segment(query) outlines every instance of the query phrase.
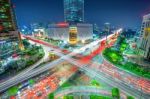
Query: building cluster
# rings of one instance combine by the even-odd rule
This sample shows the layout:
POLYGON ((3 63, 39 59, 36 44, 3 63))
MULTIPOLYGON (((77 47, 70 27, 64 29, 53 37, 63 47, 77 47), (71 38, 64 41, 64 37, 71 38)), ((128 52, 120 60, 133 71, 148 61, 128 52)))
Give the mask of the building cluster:
POLYGON ((10 1, 11 0, 0 0, 0 73, 3 73, 6 68, 7 68, 6 65, 7 64, 12 61, 13 55, 19 51, 19 48, 23 49, 24 48, 21 41, 21 36, 17 28, 16 19, 13 6, 10 1))
POLYGON ((130 29, 123 29, 122 34, 125 38, 134 38, 134 37, 137 33, 137 31, 130 29))
MULTIPOLYGON (((93 38, 93 25, 88 23, 85 23, 84 20, 84 0, 64 0, 64 22, 54 23, 50 24, 45 28, 42 27, 36 28, 35 27, 31 30, 33 30, 34 36, 45 36, 49 38, 53 38, 55 40, 62 40, 68 42, 70 44, 74 44, 72 45, 79 43, 77 42, 89 40, 93 38)), ((38 24, 37 25, 38 27, 38 24)))
MULTIPOLYGON (((54 39, 55 40, 62 40, 69 43, 70 44, 76 44, 81 41, 81 42, 85 42, 87 40, 93 39, 93 32, 98 33, 102 36, 111 33, 110 23, 105 23, 103 32, 100 32, 99 28, 95 25, 94 24, 94 28, 92 24, 90 24, 85 22, 84 19, 84 0, 64 0, 64 22, 53 23, 45 25, 40 24, 36 23, 31 25, 32 34, 35 36, 42 36, 54 39)), ((0 59, 11 55, 14 51, 16 47, 16 45, 19 45, 20 48, 23 49, 23 46, 21 42, 21 36, 17 28, 16 20, 13 6, 10 1, 11 0, 0 0, 0 59)), ((142 28, 141 33, 142 34, 141 47, 140 47, 144 52, 144 57, 149 60, 150 60, 150 14, 143 16, 142 28)), ((134 36, 136 32, 132 31, 125 31, 124 33, 126 37, 128 37, 133 34, 134 36)), ((23 32, 26 30, 25 29, 21 31, 23 32)))

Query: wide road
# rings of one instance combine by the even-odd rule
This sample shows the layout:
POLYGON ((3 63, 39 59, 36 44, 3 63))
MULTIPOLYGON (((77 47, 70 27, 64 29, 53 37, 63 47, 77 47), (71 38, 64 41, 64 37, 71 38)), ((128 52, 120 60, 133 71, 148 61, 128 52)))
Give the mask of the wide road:
MULTIPOLYGON (((133 95, 137 97, 141 97, 142 94, 143 96, 142 97, 146 99, 150 96, 149 95, 141 92, 142 91, 138 91, 137 89, 132 88, 126 84, 123 83, 125 82, 122 82, 113 78, 113 79, 109 76, 104 74, 103 72, 98 72, 94 73, 94 72, 96 71, 92 71, 93 73, 92 75, 99 74, 100 75, 104 75, 102 77, 108 78, 109 79, 105 80, 105 82, 112 86, 114 86, 116 84, 118 85, 115 87, 118 87, 123 90, 127 92, 127 94, 129 94, 133 95), (109 80, 110 78, 111 80, 112 81, 109 80), (110 83, 111 82, 113 83, 110 83), (129 91, 126 91, 127 90, 129 91)), ((89 68, 85 68, 85 67, 89 65, 90 64, 85 65, 81 64, 77 64, 79 63, 77 60, 73 61, 75 60, 70 58, 72 57, 68 57, 64 59, 67 60, 77 66, 79 66, 81 67, 79 68, 84 67, 84 72, 85 71, 88 69, 90 68, 88 67, 89 68)), ((90 71, 90 75, 91 75, 91 71, 92 69, 88 70, 90 71)), ((99 65, 98 63, 97 65, 99 65)), ((102 78, 101 80, 103 80, 102 78)))
MULTIPOLYGON (((97 87, 89 86, 72 86, 70 87, 59 89, 56 91, 54 97, 55 95, 55 99, 59 99, 58 98, 69 94, 76 93, 84 93, 88 94, 89 92, 89 96, 91 94, 100 94, 104 96, 110 96, 111 98, 111 92, 106 90, 107 89, 97 87)), ((123 99, 127 99, 125 98, 120 98, 123 99)), ((121 97, 123 97, 122 95, 121 97)))
POLYGON ((61 53, 60 49, 50 47, 51 50, 56 50, 53 52, 57 53, 55 54, 59 56, 62 57, 58 59, 53 62, 47 64, 41 67, 37 68, 36 69, 36 70, 33 68, 37 67, 41 62, 42 61, 43 63, 43 59, 41 60, 40 61, 40 62, 39 62, 30 68, 26 70, 14 77, 4 82, 0 83, 0 92, 2 92, 11 87, 21 82, 26 80, 39 74, 44 72, 45 71, 54 67, 58 64, 64 61, 66 58, 71 57, 77 54, 78 53, 80 53, 84 51, 85 49, 94 47, 95 46, 99 43, 105 39, 104 37, 103 39, 99 40, 97 40, 91 43, 86 45, 83 47, 79 49, 75 49, 74 51, 69 54, 65 55, 61 53), (31 71, 32 70, 34 71, 31 71))
MULTIPOLYGON (((127 86, 123 83, 123 84, 120 82, 113 80, 115 79, 110 80, 107 75, 103 75, 102 77, 102 73, 98 72, 98 73, 94 71, 93 71, 87 67, 89 64, 88 65, 84 65, 79 63, 78 60, 72 59, 71 56, 76 54, 72 53, 67 55, 61 57, 61 58, 56 61, 52 62, 53 64, 48 67, 48 68, 44 66, 43 68, 39 68, 39 69, 35 70, 31 73, 32 74, 28 73, 26 78, 29 78, 29 76, 36 75, 38 72, 38 74, 41 73, 47 69, 49 69, 50 66, 57 65, 60 60, 63 61, 64 59, 72 63, 77 66, 78 66, 82 69, 87 72, 91 75, 95 75, 95 77, 97 77, 102 80, 107 81, 105 82, 111 85, 113 84, 114 86, 116 83, 116 87, 117 87, 124 91, 137 97, 140 97, 141 93, 142 92, 138 92, 136 89, 132 88, 131 88, 127 86)), ((144 99, 148 99, 149 96, 148 96, 144 94, 143 97, 144 99)), ((82 48, 80 49, 76 51, 80 51, 78 52, 83 51, 82 49, 84 49, 82 48)), ((91 46, 88 47, 91 48, 91 46)), ((62 55, 61 52, 60 54, 62 55)), ((0 88, 1 90, 1 86, 0 88)))
POLYGON ((66 60, 77 66, 83 70, 83 72, 87 73, 88 75, 98 80, 102 80, 103 81, 109 85, 114 87, 118 87, 120 89, 125 93, 129 95, 131 95, 137 98, 138 99, 140 96, 141 98, 142 99, 148 99, 150 96, 149 94, 146 94, 140 91, 135 88, 133 88, 123 82, 119 80, 117 80, 109 76, 102 72, 98 71, 98 72, 90 68, 91 64, 92 64, 94 63, 88 64, 86 65, 78 62, 78 60, 73 59, 69 57, 66 59, 66 60), (141 96, 142 94, 142 98, 141 96))

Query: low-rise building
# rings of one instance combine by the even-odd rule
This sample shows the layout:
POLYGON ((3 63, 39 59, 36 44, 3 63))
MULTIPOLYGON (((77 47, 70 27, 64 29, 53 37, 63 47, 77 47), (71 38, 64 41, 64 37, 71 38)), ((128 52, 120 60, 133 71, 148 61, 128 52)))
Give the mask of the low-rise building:
POLYGON ((69 42, 69 35, 70 27, 76 27, 77 29, 77 40, 79 41, 88 40, 93 38, 93 25, 91 24, 82 23, 78 23, 75 25, 70 25, 67 23, 59 23, 57 24, 51 24, 49 25, 47 30, 46 31, 49 38, 52 38, 56 40, 61 40, 69 42))

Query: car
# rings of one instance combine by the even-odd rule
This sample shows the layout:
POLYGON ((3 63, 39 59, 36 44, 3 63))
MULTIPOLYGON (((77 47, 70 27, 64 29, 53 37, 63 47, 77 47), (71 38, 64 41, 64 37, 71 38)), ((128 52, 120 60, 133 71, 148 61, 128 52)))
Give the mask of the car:
POLYGON ((48 91, 51 89, 50 86, 47 86, 45 87, 47 92, 48 91))
POLYGON ((36 94, 37 97, 41 97, 42 96, 42 92, 41 91, 37 91, 36 94))

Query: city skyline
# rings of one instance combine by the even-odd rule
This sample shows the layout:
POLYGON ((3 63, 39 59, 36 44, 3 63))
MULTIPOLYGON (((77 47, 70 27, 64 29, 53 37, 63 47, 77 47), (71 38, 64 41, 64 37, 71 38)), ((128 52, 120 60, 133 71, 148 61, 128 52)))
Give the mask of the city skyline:
POLYGON ((4 0, 0 0, 0 98, 3 99, 149 99, 150 95, 150 27, 150 15, 149 10, 150 5, 149 0, 74 0, 4 0))
MULTIPOLYGON (((142 22, 142 16, 150 12, 150 1, 146 0, 123 0, 116 0, 113 2, 108 1, 110 0, 103 0, 99 1, 93 0, 95 1, 85 0, 85 22, 90 23, 95 23, 101 26, 106 22, 109 22, 113 26, 119 27, 134 28, 138 27, 139 28, 142 22), (107 4, 107 8, 106 6, 107 4)), ((42 0, 37 0, 36 2, 32 0, 30 0, 30 3, 25 0, 20 0, 22 1, 16 0, 12 0, 15 7, 17 17, 19 25, 19 26, 28 25, 31 23, 36 22, 44 22, 44 23, 48 21, 51 22, 62 22, 64 21, 63 0, 60 0, 56 2, 56 0, 45 0, 43 3, 42 0)))

